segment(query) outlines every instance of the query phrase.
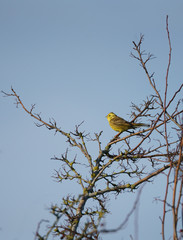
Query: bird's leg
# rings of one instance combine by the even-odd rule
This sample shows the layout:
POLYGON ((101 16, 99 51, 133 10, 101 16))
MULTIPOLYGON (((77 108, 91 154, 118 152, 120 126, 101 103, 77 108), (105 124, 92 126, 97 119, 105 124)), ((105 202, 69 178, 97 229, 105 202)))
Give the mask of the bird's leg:
POLYGON ((127 130, 125 131, 131 134, 135 132, 133 131, 132 131, 127 130))

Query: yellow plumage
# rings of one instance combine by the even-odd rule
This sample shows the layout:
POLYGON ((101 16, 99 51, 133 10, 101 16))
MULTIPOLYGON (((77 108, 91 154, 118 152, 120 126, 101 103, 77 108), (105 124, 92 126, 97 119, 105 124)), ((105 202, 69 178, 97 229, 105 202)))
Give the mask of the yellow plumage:
POLYGON ((126 131, 130 129, 134 129, 138 127, 145 126, 145 127, 149 127, 149 125, 142 123, 137 123, 129 122, 120 117, 119 117, 115 114, 112 112, 110 113, 106 116, 110 126, 112 129, 118 132, 121 132, 126 131))

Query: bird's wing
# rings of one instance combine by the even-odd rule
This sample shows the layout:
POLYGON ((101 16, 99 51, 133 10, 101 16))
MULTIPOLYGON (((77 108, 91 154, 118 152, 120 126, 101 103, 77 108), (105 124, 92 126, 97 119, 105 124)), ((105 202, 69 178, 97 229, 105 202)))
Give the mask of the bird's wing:
POLYGON ((123 125, 126 126, 133 126, 131 123, 121 118, 117 117, 112 119, 111 118, 111 123, 116 125, 119 126, 123 125))

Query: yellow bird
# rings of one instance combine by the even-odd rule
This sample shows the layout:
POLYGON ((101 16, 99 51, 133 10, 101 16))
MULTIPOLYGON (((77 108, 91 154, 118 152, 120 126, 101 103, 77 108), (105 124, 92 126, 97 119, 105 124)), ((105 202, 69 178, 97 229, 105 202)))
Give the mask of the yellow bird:
POLYGON ((134 129, 138 127, 145 126, 145 127, 149 127, 149 125, 147 124, 141 123, 137 123, 129 122, 120 117, 119 117, 115 114, 112 112, 111 112, 106 116, 110 126, 112 129, 118 132, 121 132, 126 131, 130 129, 134 129))

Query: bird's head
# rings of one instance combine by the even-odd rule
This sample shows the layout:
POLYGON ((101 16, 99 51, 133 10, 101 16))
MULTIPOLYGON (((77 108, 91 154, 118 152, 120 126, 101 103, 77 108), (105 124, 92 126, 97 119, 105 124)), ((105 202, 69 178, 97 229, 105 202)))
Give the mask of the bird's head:
POLYGON ((117 115, 112 112, 111 112, 106 116, 108 121, 109 121, 115 117, 117 117, 115 116, 117 115))

